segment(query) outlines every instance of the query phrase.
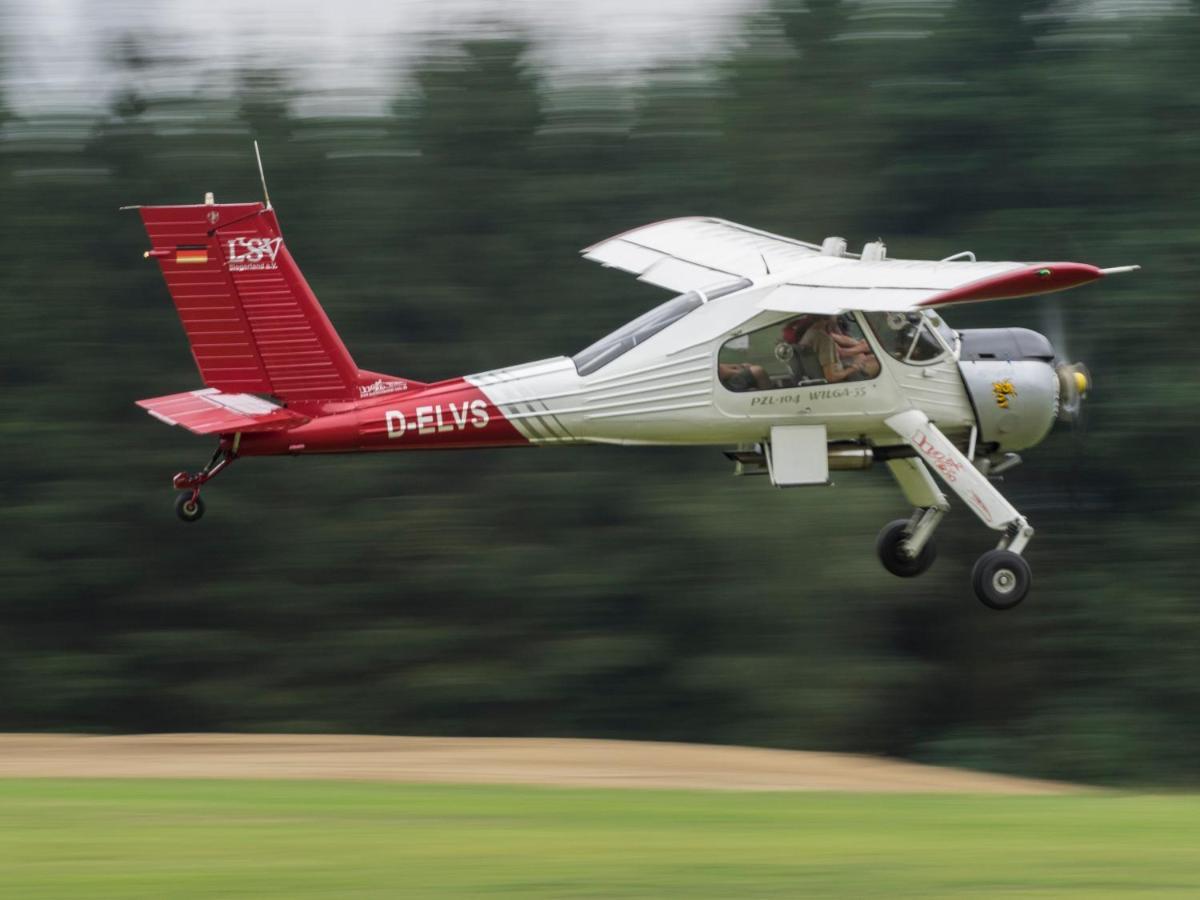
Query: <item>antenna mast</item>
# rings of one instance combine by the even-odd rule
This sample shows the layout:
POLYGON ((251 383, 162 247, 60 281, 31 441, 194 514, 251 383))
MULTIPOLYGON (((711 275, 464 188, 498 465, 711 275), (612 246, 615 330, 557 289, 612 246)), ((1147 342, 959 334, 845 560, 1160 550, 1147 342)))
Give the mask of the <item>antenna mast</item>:
POLYGON ((253 144, 265 200, 267 210, 272 208, 267 189, 264 170, 257 140, 253 140, 253 144))

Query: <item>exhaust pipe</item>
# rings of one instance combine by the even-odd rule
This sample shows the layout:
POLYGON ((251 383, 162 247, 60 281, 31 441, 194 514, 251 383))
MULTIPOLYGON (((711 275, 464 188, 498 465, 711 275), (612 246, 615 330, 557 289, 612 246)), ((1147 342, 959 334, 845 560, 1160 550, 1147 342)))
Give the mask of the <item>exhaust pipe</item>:
POLYGON ((834 445, 829 448, 828 455, 828 467, 831 471, 862 470, 870 468, 874 461, 874 452, 871 448, 854 445, 839 446, 834 445))

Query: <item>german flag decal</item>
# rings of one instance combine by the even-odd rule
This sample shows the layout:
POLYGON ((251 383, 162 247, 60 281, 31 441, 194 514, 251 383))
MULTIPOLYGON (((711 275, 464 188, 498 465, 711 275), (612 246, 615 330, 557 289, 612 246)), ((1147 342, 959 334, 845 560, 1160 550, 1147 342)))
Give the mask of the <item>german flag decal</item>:
POLYGON ((175 256, 175 262, 181 264, 203 264, 207 263, 208 259, 207 249, 202 246, 197 247, 181 247, 177 248, 175 256))

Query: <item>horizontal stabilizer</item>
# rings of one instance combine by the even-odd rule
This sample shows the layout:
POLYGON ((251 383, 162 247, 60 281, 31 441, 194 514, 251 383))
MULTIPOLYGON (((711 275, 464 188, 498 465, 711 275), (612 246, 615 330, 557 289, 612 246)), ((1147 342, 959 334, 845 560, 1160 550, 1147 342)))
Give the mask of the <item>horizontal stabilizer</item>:
POLYGON ((209 388, 136 401, 138 405, 165 424, 181 426, 196 434, 278 431, 309 421, 307 417, 300 415, 252 394, 236 393, 225 393, 213 388, 209 388))

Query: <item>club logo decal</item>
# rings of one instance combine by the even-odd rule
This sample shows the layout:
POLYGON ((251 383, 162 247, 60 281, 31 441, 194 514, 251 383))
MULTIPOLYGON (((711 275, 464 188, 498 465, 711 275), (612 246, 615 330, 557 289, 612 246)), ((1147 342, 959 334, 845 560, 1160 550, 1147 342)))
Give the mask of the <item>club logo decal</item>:
POLYGON ((1009 408, 1009 396, 1016 397, 1017 392, 1011 380, 993 382, 993 393, 997 404, 1000 408, 1005 409, 1009 408))
POLYGON ((273 270, 277 269, 276 258, 282 242, 282 237, 274 238, 234 238, 227 241, 229 272, 273 270))

